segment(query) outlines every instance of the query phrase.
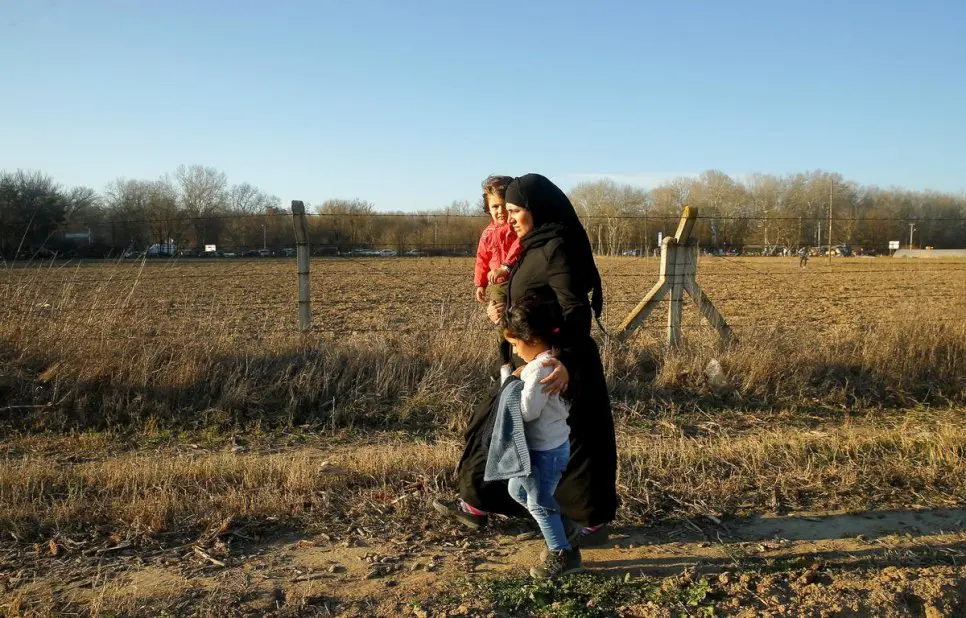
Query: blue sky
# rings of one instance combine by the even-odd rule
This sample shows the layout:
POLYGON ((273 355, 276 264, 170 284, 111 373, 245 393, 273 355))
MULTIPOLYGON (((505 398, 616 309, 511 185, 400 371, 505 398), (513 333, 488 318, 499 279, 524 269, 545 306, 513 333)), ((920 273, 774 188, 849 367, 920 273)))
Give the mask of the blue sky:
POLYGON ((182 164, 202 163, 226 171, 231 182, 248 181, 284 199, 364 198, 383 210, 440 207, 455 199, 477 200, 480 180, 489 173, 543 172, 565 187, 603 176, 643 185, 712 168, 735 174, 831 169, 861 183, 960 192, 966 187, 966 1, 792 1, 466 2, 455 0, 368 0, 271 3, 241 0, 0 0, 0 169, 40 169, 67 186, 83 184, 99 190, 118 177, 154 179, 182 164))

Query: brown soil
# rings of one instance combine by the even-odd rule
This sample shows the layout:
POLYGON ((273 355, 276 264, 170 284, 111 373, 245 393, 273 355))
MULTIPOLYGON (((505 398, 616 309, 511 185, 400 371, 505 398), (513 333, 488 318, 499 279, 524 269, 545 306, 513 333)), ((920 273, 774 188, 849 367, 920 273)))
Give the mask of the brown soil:
MULTIPOLYGON (((274 533, 258 539, 256 532, 227 530, 206 545, 153 549, 135 547, 77 552, 66 546, 7 545, 0 557, 0 615, 47 615, 56 611, 86 615, 207 615, 211 616, 300 615, 389 616, 408 614, 442 616, 520 615, 477 593, 473 584, 492 577, 523 577, 544 545, 526 521, 499 520, 485 532, 469 532, 433 513, 422 520, 383 530, 357 528, 346 535, 274 533)), ((754 517, 740 521, 720 522, 687 520, 655 527, 615 529, 606 547, 584 549, 584 562, 593 576, 652 581, 661 592, 685 590, 701 577, 711 583, 707 599, 695 609, 726 616, 957 616, 966 609, 966 509, 754 517)), ((676 616, 683 612, 665 596, 614 609, 615 615, 676 616)))

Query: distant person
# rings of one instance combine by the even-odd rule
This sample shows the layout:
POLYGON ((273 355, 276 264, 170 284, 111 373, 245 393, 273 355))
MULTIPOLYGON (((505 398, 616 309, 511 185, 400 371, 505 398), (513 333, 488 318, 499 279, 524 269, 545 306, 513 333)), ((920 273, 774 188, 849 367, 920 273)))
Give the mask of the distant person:
MULTIPOLYGON (((553 369, 542 361, 553 357, 553 344, 560 332, 561 319, 555 314, 552 305, 536 296, 529 295, 512 305, 506 312, 502 321, 503 333, 516 355, 527 363, 513 372, 523 383, 514 385, 517 380, 506 369, 501 405, 512 400, 519 403, 519 416, 511 421, 513 442, 519 442, 522 432, 529 458, 528 474, 523 464, 504 465, 506 448, 516 449, 516 444, 504 444, 502 449, 490 449, 486 471, 504 469, 501 479, 509 476, 507 487, 510 497, 526 509, 537 523, 547 545, 543 559, 529 571, 535 579, 551 579, 583 570, 580 549, 571 545, 554 493, 570 460, 570 428, 567 422, 571 405, 558 393, 545 393, 541 380, 549 376, 553 369)), ((497 423, 497 430, 505 432, 505 423, 497 423)))
MULTIPOLYGON (((491 217, 491 221, 482 231, 477 252, 474 275, 475 295, 477 302, 482 303, 503 305, 506 301, 506 290, 510 272, 520 257, 521 246, 516 233, 508 222, 505 198, 506 189, 514 178, 507 176, 491 175, 482 182, 484 209, 491 217)), ((510 349, 501 336, 499 340, 500 344, 500 353, 503 364, 510 363, 510 349)))
POLYGON ((806 246, 799 250, 800 263, 799 261, 800 268, 805 268, 807 264, 809 258, 810 248, 806 246))

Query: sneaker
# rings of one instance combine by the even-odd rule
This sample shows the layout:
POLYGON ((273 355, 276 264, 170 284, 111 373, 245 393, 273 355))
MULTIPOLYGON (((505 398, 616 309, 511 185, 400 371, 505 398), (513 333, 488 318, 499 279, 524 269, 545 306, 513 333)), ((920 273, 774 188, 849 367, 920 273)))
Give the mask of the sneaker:
POLYGON ((557 552, 550 552, 544 561, 530 569, 530 575, 536 579, 554 579, 566 575, 580 572, 584 570, 582 562, 579 547, 567 550, 561 550, 557 552))
POLYGON ((462 507, 461 501, 457 500, 448 500, 434 499, 432 505, 438 512, 454 519, 473 530, 479 530, 486 524, 488 519, 487 515, 478 515, 465 511, 462 507))
MULTIPOLYGON (((578 523, 564 516, 562 519, 568 544, 575 548, 582 545, 582 538, 581 533, 583 529, 578 523)), ((540 555, 540 562, 546 561, 550 553, 549 547, 545 546, 540 555)))

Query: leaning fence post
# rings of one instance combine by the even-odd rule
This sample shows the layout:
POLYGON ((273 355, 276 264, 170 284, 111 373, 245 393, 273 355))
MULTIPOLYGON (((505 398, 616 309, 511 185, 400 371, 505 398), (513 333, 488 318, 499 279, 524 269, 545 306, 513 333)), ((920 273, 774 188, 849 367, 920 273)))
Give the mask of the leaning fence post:
POLYGON ((298 275, 299 298, 298 302, 299 330, 305 332, 311 329, 310 278, 310 257, 308 237, 308 230, 304 203, 300 200, 292 200, 291 204, 296 244, 298 275))
POLYGON ((717 330, 723 341, 730 339, 730 328, 696 281, 698 250, 694 240, 690 238, 697 216, 696 208, 686 207, 683 212, 675 236, 664 238, 662 243, 660 273, 658 281, 618 327, 617 336, 625 341, 666 295, 670 294, 666 333, 667 343, 672 347, 680 344, 683 295, 690 295, 707 321, 717 330))

